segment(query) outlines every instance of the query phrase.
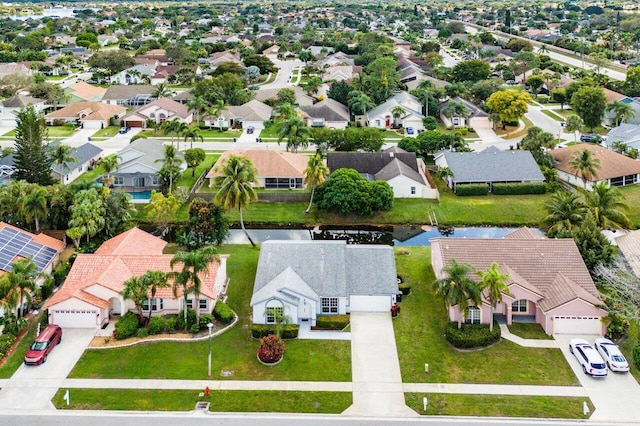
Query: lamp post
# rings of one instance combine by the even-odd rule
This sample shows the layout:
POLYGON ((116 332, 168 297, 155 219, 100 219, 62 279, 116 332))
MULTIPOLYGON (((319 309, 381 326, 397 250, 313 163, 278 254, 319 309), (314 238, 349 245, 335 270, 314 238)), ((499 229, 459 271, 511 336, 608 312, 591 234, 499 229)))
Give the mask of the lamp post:
POLYGON ((211 377, 211 368, 212 358, 211 339, 211 335, 212 329, 214 325, 211 321, 207 325, 208 330, 209 334, 208 333, 209 339, 209 343, 208 364, 208 376, 211 377))

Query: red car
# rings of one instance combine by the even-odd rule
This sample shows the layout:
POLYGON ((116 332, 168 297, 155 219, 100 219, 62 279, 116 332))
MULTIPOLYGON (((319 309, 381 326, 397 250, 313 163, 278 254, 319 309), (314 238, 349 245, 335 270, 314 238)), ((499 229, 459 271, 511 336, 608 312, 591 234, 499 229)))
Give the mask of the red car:
POLYGON ((62 330, 60 326, 54 324, 50 324, 40 333, 30 347, 25 356, 24 363, 28 365, 38 365, 46 362, 47 357, 53 348, 61 342, 62 336, 62 330))

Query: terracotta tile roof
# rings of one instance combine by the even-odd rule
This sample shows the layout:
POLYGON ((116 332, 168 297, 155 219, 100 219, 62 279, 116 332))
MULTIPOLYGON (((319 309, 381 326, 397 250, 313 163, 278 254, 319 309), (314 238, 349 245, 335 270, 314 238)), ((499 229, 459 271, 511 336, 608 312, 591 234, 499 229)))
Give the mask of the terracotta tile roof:
POLYGON ((110 301, 106 300, 87 292, 83 290, 79 290, 74 296, 78 299, 90 304, 98 307, 104 309, 108 308, 110 301))
POLYGON ((113 105, 100 102, 88 102, 82 101, 67 106, 61 109, 48 114, 44 117, 47 119, 63 118, 78 118, 80 113, 84 112, 86 115, 80 121, 95 120, 106 120, 114 116, 120 115, 126 112, 126 108, 121 106, 113 105))
POLYGON ((167 243, 165 241, 135 227, 114 237, 104 242, 95 252, 95 254, 106 255, 139 255, 144 249, 144 253, 148 255, 161 255, 167 243))
POLYGON ((600 167, 597 171, 597 175, 592 182, 640 173, 640 162, 595 144, 582 143, 564 148, 556 149, 549 152, 556 161, 553 167, 557 169, 572 175, 577 176, 576 172, 569 167, 569 163, 574 153, 587 149, 593 153, 593 157, 600 160, 600 167))
POLYGON ((528 227, 522 227, 517 230, 510 233, 503 238, 510 239, 543 239, 547 238, 542 234, 528 227))
POLYGON ((546 312, 561 305, 576 299, 581 299, 596 306, 605 304, 597 297, 596 297, 574 282, 566 277, 560 272, 559 272, 551 283, 551 285, 545 293, 545 297, 539 303, 540 308, 546 312))
POLYGON ((251 161, 258 172, 258 177, 304 177, 303 172, 307 165, 309 159, 309 155, 296 154, 280 151, 268 150, 257 148, 246 150, 242 150, 228 151, 224 152, 216 163, 216 166, 209 171, 206 177, 211 178, 221 175, 221 169, 223 164, 232 156, 237 156, 247 158, 251 161))
POLYGON ((89 99, 97 97, 106 94, 107 89, 99 87, 93 86, 85 82, 80 81, 68 87, 73 93, 76 96, 83 99, 89 99))

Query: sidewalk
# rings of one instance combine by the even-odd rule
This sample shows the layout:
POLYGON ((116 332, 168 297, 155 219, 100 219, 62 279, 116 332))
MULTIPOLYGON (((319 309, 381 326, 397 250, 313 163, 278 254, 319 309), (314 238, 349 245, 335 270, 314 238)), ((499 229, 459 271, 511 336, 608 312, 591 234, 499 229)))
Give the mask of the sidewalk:
POLYGON ((559 348, 558 343, 554 340, 528 339, 524 339, 518 336, 511 334, 506 324, 500 324, 501 333, 501 337, 512 342, 524 347, 543 348, 559 348))

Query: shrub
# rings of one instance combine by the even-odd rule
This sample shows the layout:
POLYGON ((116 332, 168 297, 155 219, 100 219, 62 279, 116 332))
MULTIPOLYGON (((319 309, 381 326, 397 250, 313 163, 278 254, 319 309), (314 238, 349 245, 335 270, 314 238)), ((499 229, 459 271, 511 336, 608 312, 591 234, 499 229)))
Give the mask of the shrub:
POLYGON ((463 184, 461 185, 456 185, 455 189, 456 189, 455 193, 459 196, 488 195, 489 191, 489 184, 463 184))
POLYGON ((200 316, 199 321, 199 329, 203 330, 209 328, 206 326, 210 323, 213 323, 213 316, 209 314, 204 314, 200 316))
POLYGON ((136 333, 136 336, 140 338, 148 337, 149 333, 149 329, 147 328, 139 328, 136 333))
POLYGON ((116 339, 124 339, 133 336, 137 331, 139 324, 138 318, 136 314, 132 312, 128 312, 118 320, 115 325, 115 335, 116 339))
POLYGON ((489 329, 489 325, 483 324, 463 324, 459 330, 457 322, 449 322, 445 331, 445 337, 447 341, 455 347, 460 348, 474 348, 487 346, 499 340, 500 338, 500 329, 497 323, 494 320, 494 327, 491 333, 489 329))
POLYGON ((190 329, 196 322, 196 312, 192 309, 187 309, 187 322, 185 327, 184 314, 184 310, 180 311, 177 317, 175 326, 177 330, 184 329, 190 329))
POLYGON ((8 352, 14 342, 15 342, 16 338, 14 335, 10 334, 2 334, 4 335, 0 335, 0 359, 4 357, 8 352))
POLYGON ((634 362, 636 366, 636 367, 640 369, 640 345, 636 345, 633 349, 632 354, 634 362))
POLYGON ((323 316, 317 316, 316 323, 316 327, 318 328, 336 330, 341 330, 345 328, 349 323, 350 319, 349 315, 325 315, 323 316))
POLYGON ((24 318, 17 318, 13 315, 8 315, 10 316, 5 317, 4 324, 4 328, 2 332, 3 334, 17 336, 20 332, 22 330, 26 328, 28 324, 24 318))
POLYGON ((214 317, 219 321, 225 324, 230 323, 234 318, 234 314, 230 307, 221 301, 217 301, 213 313, 214 317))
POLYGON ((493 185, 493 193, 496 195, 510 195, 533 194, 542 194, 546 193, 546 186, 544 182, 529 182, 527 183, 497 183, 493 185))
POLYGON ((267 336, 260 339, 260 345, 258 351, 258 357, 262 362, 267 363, 274 363, 280 361, 284 354, 285 349, 284 346, 284 342, 279 338, 272 334, 267 336))
POLYGON ((165 320, 163 317, 159 316, 152 316, 149 322, 148 328, 149 332, 149 334, 154 335, 159 334, 163 332, 165 327, 165 320))
POLYGON ((616 312, 611 312, 604 319, 607 325, 607 329, 606 336, 612 339, 617 339, 623 336, 627 333, 630 323, 623 314, 616 312))
MULTIPOLYGON (((252 324, 251 327, 252 338, 261 338, 276 333, 276 328, 275 324, 252 324)), ((294 339, 298 337, 299 325, 295 324, 280 325, 282 333, 281 335, 282 339, 294 339)))
POLYGON ((68 262, 61 262, 55 270, 53 274, 54 279, 55 281, 55 285, 58 286, 62 284, 62 283, 66 278, 71 268, 71 264, 68 262))
POLYGON ((422 119, 424 128, 427 130, 435 130, 437 127, 437 121, 434 117, 428 116, 422 119))
POLYGON ((172 315, 173 316, 167 316, 165 321, 165 325, 167 332, 174 332, 176 329, 177 317, 172 315))
POLYGON ((411 292, 411 285, 407 283, 402 283, 398 285, 400 291, 402 292, 403 296, 406 296, 410 294, 411 292))
POLYGON ((48 277, 45 282, 44 282, 40 288, 40 296, 42 300, 45 300, 52 294, 55 280, 51 277, 48 277))

